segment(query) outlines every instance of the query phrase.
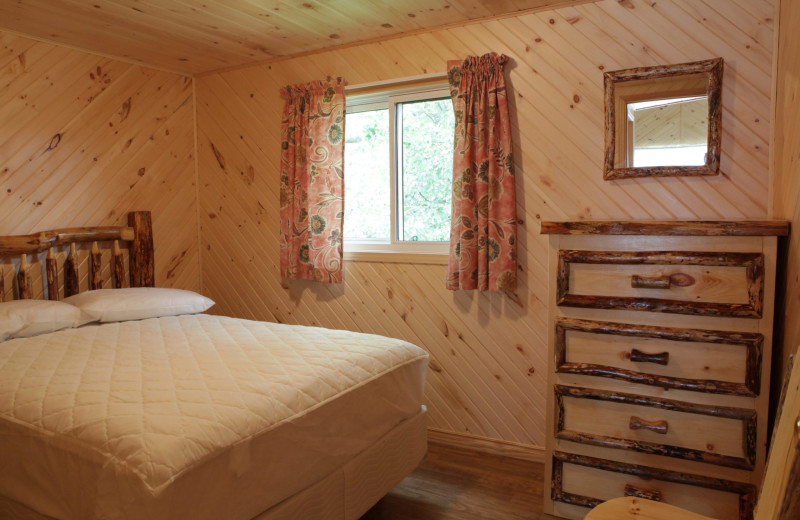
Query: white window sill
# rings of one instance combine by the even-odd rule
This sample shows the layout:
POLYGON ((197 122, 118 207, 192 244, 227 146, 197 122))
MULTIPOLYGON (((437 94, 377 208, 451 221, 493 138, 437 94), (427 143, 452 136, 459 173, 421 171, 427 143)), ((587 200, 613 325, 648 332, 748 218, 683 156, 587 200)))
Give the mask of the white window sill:
POLYGON ((359 250, 361 251, 345 251, 343 254, 344 261, 359 262, 390 263, 417 264, 440 265, 447 265, 449 258, 448 253, 409 252, 359 250))

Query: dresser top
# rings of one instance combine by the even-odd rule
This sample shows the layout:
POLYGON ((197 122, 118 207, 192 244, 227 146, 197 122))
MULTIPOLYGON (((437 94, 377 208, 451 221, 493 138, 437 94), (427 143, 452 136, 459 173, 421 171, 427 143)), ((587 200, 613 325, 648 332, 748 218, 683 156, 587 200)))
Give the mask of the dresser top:
POLYGON ((540 234, 604 235, 652 235, 675 236, 787 236, 789 232, 789 222, 784 220, 642 220, 638 221, 542 221, 540 234))

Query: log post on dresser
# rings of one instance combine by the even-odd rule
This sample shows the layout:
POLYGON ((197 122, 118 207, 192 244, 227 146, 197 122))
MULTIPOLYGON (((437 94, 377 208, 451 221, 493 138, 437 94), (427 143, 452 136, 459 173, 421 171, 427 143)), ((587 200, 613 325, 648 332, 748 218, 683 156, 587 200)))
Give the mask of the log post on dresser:
POLYGON ((636 496, 662 501, 715 518, 750 520, 765 464, 770 371, 778 236, 788 236, 788 222, 776 220, 738 221, 614 221, 542 222, 541 233, 550 235, 548 315, 549 328, 548 391, 544 512, 558 517, 579 519, 594 505, 615 497, 636 496))

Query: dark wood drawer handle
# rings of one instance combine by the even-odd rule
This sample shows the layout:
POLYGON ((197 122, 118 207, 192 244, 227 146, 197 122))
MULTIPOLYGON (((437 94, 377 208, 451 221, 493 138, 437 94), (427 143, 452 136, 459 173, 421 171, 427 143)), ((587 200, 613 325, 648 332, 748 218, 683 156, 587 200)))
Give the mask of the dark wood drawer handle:
POLYGON ((644 362, 658 364, 663 365, 667 365, 669 361, 669 353, 667 352, 658 353, 650 354, 642 352, 636 349, 632 349, 630 353, 630 360, 633 362, 644 362))
POLYGON ((624 492, 624 496, 630 496, 647 499, 655 501, 662 501, 663 499, 662 493, 660 491, 643 488, 628 484, 625 485, 624 492))
POLYGON ((631 287, 639 289, 669 289, 671 285, 671 280, 669 275, 665 275, 653 277, 648 277, 637 275, 631 275, 631 287))
POLYGON ((629 429, 634 430, 645 429, 660 434, 667 434, 668 430, 668 425, 667 421, 649 421, 632 415, 629 422, 629 429))

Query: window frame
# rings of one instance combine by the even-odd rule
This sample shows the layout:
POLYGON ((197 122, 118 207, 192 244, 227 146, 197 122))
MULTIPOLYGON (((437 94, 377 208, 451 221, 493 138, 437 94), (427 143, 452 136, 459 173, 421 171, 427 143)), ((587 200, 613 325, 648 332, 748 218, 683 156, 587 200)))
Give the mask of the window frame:
POLYGON ((347 114, 351 114, 381 109, 388 109, 389 121, 389 162, 390 232, 389 241, 382 239, 349 239, 344 235, 343 242, 345 259, 358 260, 370 260, 373 254, 403 255, 410 262, 416 257, 428 256, 424 263, 446 263, 450 246, 449 239, 441 242, 399 240, 402 224, 402 188, 399 177, 401 171, 402 149, 402 120, 397 117, 399 108, 403 103, 451 99, 449 87, 445 79, 437 83, 407 87, 401 87, 389 85, 377 92, 358 93, 348 94, 346 100, 345 123, 347 114))

